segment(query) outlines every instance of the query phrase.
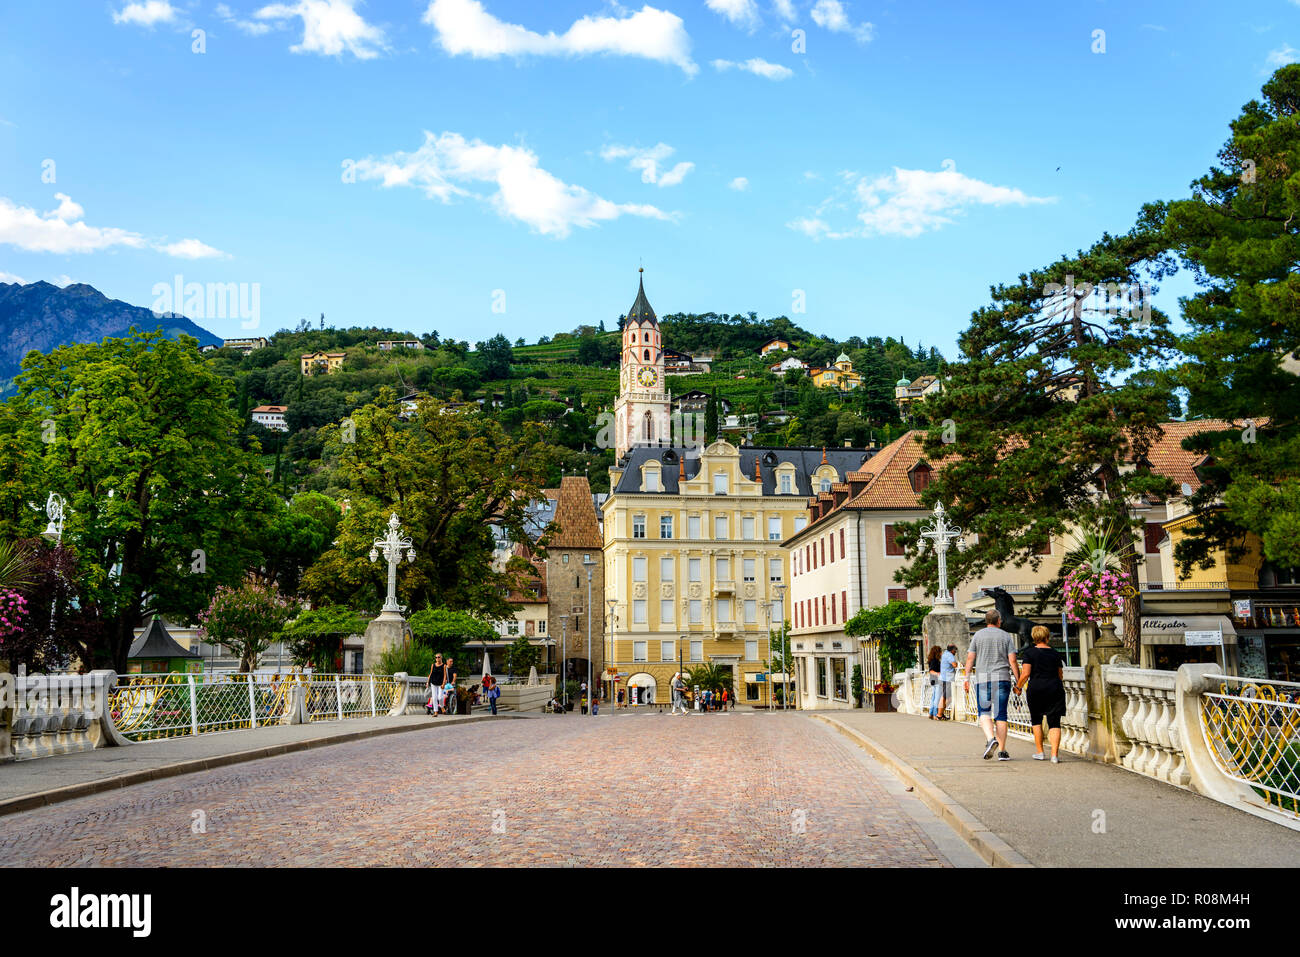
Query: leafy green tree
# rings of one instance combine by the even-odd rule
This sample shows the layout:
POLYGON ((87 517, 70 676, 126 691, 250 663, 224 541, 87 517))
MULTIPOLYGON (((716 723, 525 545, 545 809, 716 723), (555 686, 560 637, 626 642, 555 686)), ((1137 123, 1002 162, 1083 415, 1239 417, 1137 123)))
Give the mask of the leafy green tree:
POLYGON ((705 415, 705 442, 712 442, 717 439, 719 430, 719 406, 716 389, 707 400, 705 415))
POLYGON ((701 691, 707 691, 720 692, 725 689, 729 691, 733 690, 733 675, 731 669, 723 667, 712 662, 705 662, 694 667, 688 668, 686 674, 686 680, 690 688, 698 686, 701 691))
POLYGON ((483 376, 487 380, 507 379, 510 375, 510 366, 513 359, 513 351, 509 341, 503 334, 499 333, 488 340, 477 344, 477 357, 482 367, 483 376))
POLYGON ((878 659, 880 663, 882 681, 893 686, 893 676, 917 664, 914 639, 921 635, 923 622, 930 609, 918 603, 907 601, 893 600, 885 605, 862 609, 844 624, 844 634, 851 637, 869 637, 878 641, 878 659))
POLYGON ((516 541, 527 541, 536 532, 528 526, 527 502, 541 497, 542 484, 556 452, 540 439, 537 426, 525 424, 519 436, 509 437, 497 420, 476 410, 451 409, 432 399, 423 400, 413 422, 399 422, 396 398, 386 389, 379 400, 354 412, 355 440, 347 443, 337 426, 325 428, 328 454, 337 457, 339 482, 346 487, 349 504, 334 544, 303 576, 303 590, 315 600, 377 608, 386 590, 386 566, 367 557, 373 542, 395 512, 415 547, 416 562, 403 566, 398 576, 399 594, 408 605, 456 608, 494 618, 508 617, 512 610, 504 593, 519 581, 524 560, 511 561, 503 571, 493 568, 493 524, 503 529, 516 541))
POLYGON ((335 668, 335 663, 341 654, 343 640, 353 634, 363 634, 369 623, 368 618, 347 607, 330 605, 303 611, 282 627, 276 638, 287 643, 292 659, 298 664, 309 665, 317 672, 332 672, 335 668))
MULTIPOLYGON (((959 340, 963 360, 949 365, 945 389, 928 397, 921 407, 930 424, 923 450, 936 471, 920 497, 926 508, 942 501, 955 523, 979 536, 966 552, 948 554, 949 573, 959 582, 1008 563, 1038 569, 1047 543, 1076 526, 1122 528, 1120 563, 1136 582, 1140 519, 1130 504, 1143 495, 1166 496, 1177 489, 1142 463, 1158 438, 1169 391, 1143 374, 1169 357, 1174 343, 1165 315, 1153 307, 1134 308, 1097 292, 1113 282, 1115 291, 1136 289, 1169 269, 1157 223, 1145 216, 1128 235, 1104 237, 1089 249, 992 289, 993 304, 977 310, 959 340)), ((938 578, 933 553, 916 558, 896 575, 898 580, 933 591, 938 578)), ((1135 654, 1138 629, 1137 602, 1125 604, 1124 631, 1130 654, 1135 654)), ((920 521, 899 526, 898 542, 909 551, 918 541, 920 521)))
POLYGON ((62 347, 45 354, 30 352, 16 381, 17 392, 0 409, 0 538, 35 537, 46 523, 40 508, 48 491, 61 493, 68 506, 63 538, 78 556, 76 604, 85 627, 67 635, 73 651, 88 667, 108 666, 124 672, 135 629, 150 613, 191 620, 206 605, 217 585, 239 583, 246 569, 260 564, 259 528, 274 500, 255 455, 239 449, 240 425, 231 402, 232 385, 218 376, 199 355, 194 338, 167 339, 155 332, 62 347))
POLYGON ((408 624, 416 640, 432 651, 456 662, 458 674, 468 674, 469 656, 463 647, 467 641, 490 641, 496 637, 496 632, 489 623, 473 615, 441 607, 424 609, 410 616, 408 624))
POLYGON ((260 656, 293 614, 292 606, 279 593, 274 584, 267 584, 251 576, 236 588, 219 586, 207 609, 198 615, 200 637, 204 640, 224 645, 240 658, 240 672, 248 672, 256 668, 260 656))
POLYGON ((537 665, 540 659, 540 649, 532 645, 527 636, 520 634, 507 650, 505 657, 505 665, 509 673, 513 676, 527 676, 531 668, 537 665))
POLYGON ((1300 71, 1300 63, 1281 67, 1263 86, 1261 100, 1250 100, 1231 124, 1231 135, 1219 153, 1219 163, 1193 184, 1194 197, 1169 204, 1164 226, 1169 245, 1194 272, 1200 290, 1182 302, 1190 330, 1179 344, 1188 358, 1177 370, 1176 381, 1188 391, 1188 416, 1243 420, 1236 429, 1203 432, 1188 444, 1212 457, 1203 474, 1206 481, 1190 501, 1201 528, 1198 535, 1179 542, 1176 558, 1185 573, 1197 562, 1206 568, 1217 546, 1240 558, 1248 531, 1262 539, 1265 558, 1280 568, 1300 567, 1300 295, 1300 71))

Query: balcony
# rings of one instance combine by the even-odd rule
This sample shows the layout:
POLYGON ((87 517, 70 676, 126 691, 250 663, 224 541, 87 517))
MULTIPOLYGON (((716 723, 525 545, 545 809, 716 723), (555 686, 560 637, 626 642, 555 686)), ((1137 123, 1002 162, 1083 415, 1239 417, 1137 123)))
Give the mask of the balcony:
POLYGON ((733 580, 716 580, 714 583, 714 594, 730 594, 735 592, 735 584, 733 580))
POLYGON ((722 639, 734 637, 738 629, 737 622, 728 620, 719 620, 715 622, 715 629, 719 638, 722 639))

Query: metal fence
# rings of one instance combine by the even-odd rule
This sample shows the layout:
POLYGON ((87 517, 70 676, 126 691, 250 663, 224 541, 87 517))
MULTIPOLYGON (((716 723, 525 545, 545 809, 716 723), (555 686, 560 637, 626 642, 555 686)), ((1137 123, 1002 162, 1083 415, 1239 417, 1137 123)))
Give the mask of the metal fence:
MULTIPOLYGON (((969 688, 965 687, 966 672, 959 668, 951 683, 953 700, 946 703, 945 713, 957 721, 970 724, 978 724, 978 707, 976 685, 972 682, 969 688)), ((1012 692, 1008 704, 1008 733, 1021 738, 1032 739, 1032 722, 1024 694, 1012 692)), ((927 671, 909 674, 908 679, 911 683, 911 701, 919 702, 921 714, 929 714, 932 703, 941 690, 939 684, 931 685, 927 671)))
POLYGON ((1251 787, 1266 803, 1293 818, 1300 819, 1300 683, 1296 683, 1214 675, 1208 678, 1218 690, 1207 690, 1201 694, 1201 728, 1215 764, 1222 773, 1251 787))
POLYGON ((117 688, 108 698, 113 723, 124 736, 133 741, 157 740, 180 736, 247 729, 284 722, 293 707, 292 687, 305 686, 308 718, 312 721, 388 715, 398 698, 399 682, 390 675, 293 674, 289 675, 246 674, 220 675, 165 674, 121 677, 117 688))

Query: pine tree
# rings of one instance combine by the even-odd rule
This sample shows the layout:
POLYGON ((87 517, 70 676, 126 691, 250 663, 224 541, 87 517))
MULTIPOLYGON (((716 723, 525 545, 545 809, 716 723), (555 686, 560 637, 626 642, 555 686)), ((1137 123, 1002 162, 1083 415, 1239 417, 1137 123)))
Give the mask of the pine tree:
MULTIPOLYGON (((1119 542, 1117 562, 1137 583, 1137 532, 1140 519, 1132 517, 1130 503, 1144 494, 1166 495, 1174 490, 1169 479, 1130 465, 1142 461, 1159 435, 1169 393, 1147 373, 1170 355, 1174 341, 1162 312, 1118 309, 1095 292, 1108 283, 1131 286, 1168 272, 1158 225, 1145 215, 1130 233, 1121 237, 1105 236, 1091 248, 991 290, 993 303, 976 311, 959 341, 964 360, 950 365, 945 389, 928 397, 920 410, 932 423, 923 443, 928 460, 940 466, 920 496, 927 507, 942 501, 956 524, 979 535, 967 552, 947 555, 951 578, 960 581, 1006 564, 1040 566, 1042 547, 1076 528, 1110 530, 1119 542), (1082 391, 1077 402, 1065 397, 1075 386, 1082 391)), ((898 580, 933 590, 937 576, 934 556, 926 554, 897 575, 898 580)), ((1137 602, 1125 602, 1124 641, 1134 655, 1138 632, 1137 602)), ((919 522, 900 527, 899 543, 910 550, 918 540, 919 522)))
POLYGON ((711 395, 706 406, 705 419, 705 438, 707 444, 717 440, 719 425, 719 409, 716 388, 711 395))

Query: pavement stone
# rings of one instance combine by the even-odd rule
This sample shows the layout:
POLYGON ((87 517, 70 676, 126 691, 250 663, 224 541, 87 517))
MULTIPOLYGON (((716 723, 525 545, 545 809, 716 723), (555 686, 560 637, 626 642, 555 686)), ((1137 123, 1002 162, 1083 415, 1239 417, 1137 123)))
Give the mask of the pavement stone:
POLYGON ((1112 765, 1103 765, 1062 751, 1060 764, 1032 761, 1033 743, 1009 737, 1010 762, 982 759, 983 733, 976 726, 953 722, 934 722, 923 716, 853 711, 821 712, 822 717, 854 729, 892 753, 942 791, 1033 865, 1053 867, 1294 867, 1300 860, 1300 832, 1184 790, 1112 765))
POLYGON ((957 836, 848 739, 821 723, 796 714, 741 721, 710 715, 686 717, 642 713, 637 720, 545 718, 472 722, 459 727, 385 735, 152 781, 0 817, 0 864, 30 866, 400 866, 463 865, 642 866, 975 866, 979 861, 957 836))

